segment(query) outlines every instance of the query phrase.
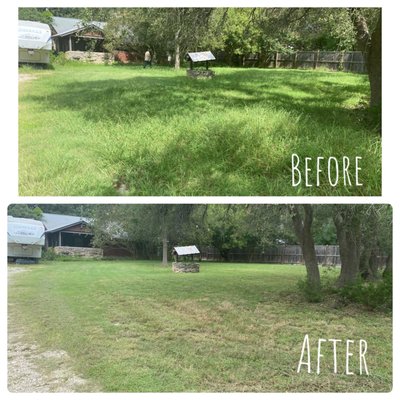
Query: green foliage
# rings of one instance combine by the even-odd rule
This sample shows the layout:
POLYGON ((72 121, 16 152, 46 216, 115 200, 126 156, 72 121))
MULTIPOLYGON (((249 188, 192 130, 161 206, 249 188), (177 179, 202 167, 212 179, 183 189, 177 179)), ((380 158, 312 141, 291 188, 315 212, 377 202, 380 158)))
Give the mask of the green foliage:
POLYGON ((18 16, 19 20, 24 20, 41 22, 42 23, 49 24, 51 23, 53 18, 53 14, 48 9, 44 8, 33 8, 23 7, 18 9, 18 16))
POLYGON ((318 303, 322 301, 323 299, 323 294, 321 288, 321 287, 314 285, 306 278, 303 279, 299 280, 297 284, 298 289, 303 293, 307 301, 311 303, 318 303))
POLYGON ((393 288, 392 275, 390 274, 377 281, 364 282, 360 279, 354 284, 345 286, 345 287, 338 289, 338 294, 344 302, 349 302, 362 304, 371 310, 392 311, 393 292, 392 289, 393 288))
POLYGON ((52 53, 50 55, 50 63, 54 65, 64 65, 70 61, 70 60, 67 59, 65 53, 63 52, 56 53, 58 54, 52 53))
MULTIPOLYGON (((41 260, 42 260, 46 262, 76 262, 82 262, 82 259, 79 257, 69 255, 57 254, 55 253, 54 248, 49 248, 45 249, 42 251, 42 255, 41 260)), ((90 262, 95 261, 99 261, 97 260, 90 260, 90 262)))
POLYGON ((47 261, 53 261, 59 259, 59 256, 55 253, 54 249, 50 247, 51 248, 44 249, 42 252, 42 260, 47 261))
POLYGON ((15 217, 32 219, 39 220, 41 219, 42 215, 42 211, 39 207, 34 205, 18 204, 13 204, 8 207, 8 215, 15 217))
POLYGON ((328 268, 321 268, 321 284, 320 288, 313 287, 305 278, 299 280, 297 284, 298 289, 302 292, 307 301, 311 303, 316 302, 316 303, 325 302, 330 298, 335 299, 334 307, 341 308, 350 304, 360 304, 373 311, 387 312, 391 312, 392 308, 392 288, 393 286, 391 273, 378 280, 365 282, 361 278, 353 284, 338 288, 336 284, 337 278, 337 272, 328 268))

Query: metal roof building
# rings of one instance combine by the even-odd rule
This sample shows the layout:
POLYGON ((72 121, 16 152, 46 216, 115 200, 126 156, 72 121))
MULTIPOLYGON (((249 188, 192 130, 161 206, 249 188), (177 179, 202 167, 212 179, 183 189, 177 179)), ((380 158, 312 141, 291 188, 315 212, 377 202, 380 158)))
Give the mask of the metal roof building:
POLYGON ((81 21, 83 20, 73 18, 53 17, 51 25, 55 33, 53 36, 64 36, 72 33, 77 32, 85 28, 94 27, 98 29, 103 30, 106 24, 105 22, 93 21, 86 24, 81 21))
POLYGON ((41 220, 46 229, 46 232, 50 232, 55 231, 73 226, 79 224, 89 224, 90 220, 87 218, 75 216, 57 214, 43 213, 41 220))
POLYGON ((41 219, 46 230, 46 247, 66 246, 79 247, 92 247, 91 242, 94 236, 91 228, 90 227, 90 219, 77 216, 64 215, 58 214, 43 213, 41 219))
POLYGON ((81 19, 58 17, 53 17, 51 25, 54 43, 56 51, 86 51, 103 52, 104 50, 103 46, 104 36, 103 32, 106 22, 92 21, 85 23, 81 19), (93 41, 95 42, 93 47, 93 41))

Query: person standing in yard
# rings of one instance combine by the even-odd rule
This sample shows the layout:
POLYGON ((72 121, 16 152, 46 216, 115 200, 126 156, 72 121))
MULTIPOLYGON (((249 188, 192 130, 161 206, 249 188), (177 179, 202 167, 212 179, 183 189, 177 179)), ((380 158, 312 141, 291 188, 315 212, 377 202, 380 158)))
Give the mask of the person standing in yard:
POLYGON ((149 50, 148 49, 145 53, 144 60, 144 64, 143 68, 146 68, 147 66, 151 67, 151 54, 149 50))

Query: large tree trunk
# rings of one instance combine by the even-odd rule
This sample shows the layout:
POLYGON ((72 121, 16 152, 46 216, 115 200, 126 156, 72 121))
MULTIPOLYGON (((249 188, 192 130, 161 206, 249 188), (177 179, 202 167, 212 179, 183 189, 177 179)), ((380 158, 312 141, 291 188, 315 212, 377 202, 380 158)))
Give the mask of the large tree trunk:
POLYGON ((378 235, 377 228, 379 224, 377 211, 376 213, 373 208, 364 219, 363 226, 361 235, 362 241, 362 246, 360 257, 360 264, 359 269, 361 277, 365 280, 374 280, 378 279, 378 262, 377 258, 378 244, 378 235))
POLYGON ((370 104, 371 108, 380 108, 382 99, 381 77, 382 73, 381 67, 382 39, 382 20, 381 10, 379 10, 379 14, 377 24, 371 35, 365 16, 361 15, 359 8, 351 9, 350 10, 351 17, 356 34, 357 49, 363 53, 366 59, 366 63, 370 86, 370 104))
POLYGON ((376 249, 368 246, 368 247, 362 249, 360 257, 360 265, 359 269, 361 277, 365 280, 369 280, 369 281, 378 279, 378 262, 377 258, 376 249))
POLYGON ((182 30, 181 23, 181 11, 178 7, 176 10, 177 24, 178 28, 175 33, 174 41, 175 45, 175 69, 180 69, 180 56, 181 48, 180 50, 181 32, 181 28, 182 30))
POLYGON ((163 266, 167 266, 168 264, 168 240, 166 236, 167 235, 165 235, 162 240, 163 247, 162 254, 162 264, 163 266))
POLYGON ((358 210, 348 205, 345 205, 336 207, 334 217, 334 221, 336 228, 341 260, 341 270, 340 275, 337 281, 337 285, 341 287, 352 284, 357 280, 359 273, 361 242, 360 238, 361 234, 361 226, 358 213, 358 210))
POLYGON ((302 249, 304 259, 307 273, 307 281, 313 288, 320 289, 320 276, 317 259, 315 251, 315 246, 313 236, 311 230, 313 218, 313 211, 311 205, 302 205, 304 212, 304 219, 302 216, 300 205, 293 205, 289 206, 291 216, 295 233, 300 245, 302 249))
POLYGON ((176 43, 175 46, 175 69, 180 69, 180 47, 179 43, 176 43))
POLYGON ((392 276, 392 252, 390 252, 386 260, 386 265, 385 269, 383 273, 383 275, 385 278, 391 276, 392 276))
POLYGON ((382 17, 380 9, 377 25, 372 34, 369 49, 368 48, 367 64, 370 86, 371 91, 370 106, 374 108, 378 108, 380 109, 382 101, 382 32, 382 17))
POLYGON ((166 221, 167 215, 167 208, 162 206, 161 211, 161 221, 162 249, 162 266, 167 266, 168 264, 168 236, 167 219, 166 221))

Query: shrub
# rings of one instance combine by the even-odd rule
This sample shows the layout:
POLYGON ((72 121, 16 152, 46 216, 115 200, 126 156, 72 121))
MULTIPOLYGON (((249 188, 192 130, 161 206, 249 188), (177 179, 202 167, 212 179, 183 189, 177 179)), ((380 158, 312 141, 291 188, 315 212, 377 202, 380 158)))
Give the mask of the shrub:
POLYGON ((64 65, 69 61, 66 57, 65 53, 64 52, 60 52, 58 53, 51 53, 50 58, 50 60, 51 64, 60 65, 64 65))
POLYGON ((369 282, 365 282, 361 280, 358 281, 352 285, 349 285, 339 289, 338 294, 343 300, 362 304, 373 310, 392 311, 392 277, 389 275, 378 281, 369 282))
POLYGON ((43 249, 42 256, 42 260, 46 260, 51 261, 57 259, 57 254, 55 253, 53 248, 48 248, 44 250, 43 249))
POLYGON ((42 252, 42 260, 47 261, 81 261, 81 257, 75 257, 70 255, 58 254, 55 253, 54 248, 48 248, 42 252))
POLYGON ((321 287, 311 284, 306 278, 299 281, 298 281, 297 285, 300 290, 305 296, 306 300, 311 303, 317 303, 322 301, 323 297, 321 287))

